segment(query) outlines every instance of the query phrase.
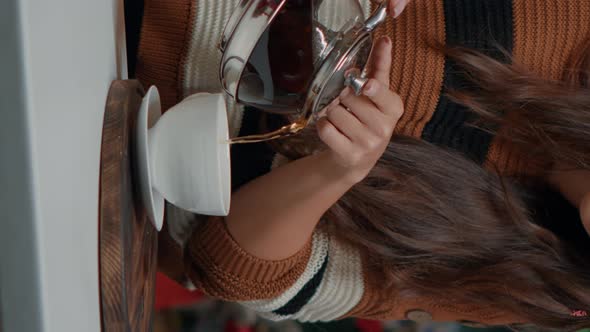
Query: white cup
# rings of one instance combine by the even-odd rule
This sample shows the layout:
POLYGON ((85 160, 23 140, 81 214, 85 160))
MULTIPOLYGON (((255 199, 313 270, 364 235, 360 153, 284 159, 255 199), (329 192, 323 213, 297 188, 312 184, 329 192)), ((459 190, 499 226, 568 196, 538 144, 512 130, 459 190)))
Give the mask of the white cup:
MULTIPOLYGON (((141 184, 144 203, 152 207, 151 217, 157 229, 161 229, 163 218, 162 198, 182 209, 198 214, 217 216, 225 216, 229 213, 231 194, 231 172, 228 122, 224 95, 202 93, 190 96, 154 121, 154 116, 148 116, 159 112, 143 111, 148 114, 146 123, 149 130, 146 138, 142 137, 141 130, 138 130, 138 145, 141 184), (141 145, 147 138, 147 149, 142 153, 141 145), (146 165, 141 166, 143 161, 147 161, 146 165)), ((144 103, 150 104, 150 99, 156 99, 157 91, 153 86, 146 95, 144 103)), ((138 126, 141 127, 143 121, 141 111, 138 126)))

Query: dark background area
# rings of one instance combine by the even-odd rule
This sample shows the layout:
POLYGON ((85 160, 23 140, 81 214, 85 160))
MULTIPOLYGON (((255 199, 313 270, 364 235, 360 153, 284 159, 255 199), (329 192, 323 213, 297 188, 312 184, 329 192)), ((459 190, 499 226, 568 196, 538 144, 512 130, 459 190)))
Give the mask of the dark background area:
MULTIPOLYGON (((135 69, 137 61, 137 54, 139 43, 144 4, 143 0, 124 0, 125 13, 126 35, 126 39, 128 59, 129 78, 135 78, 135 69)), ((167 0, 159 0, 163 2, 167 0)))

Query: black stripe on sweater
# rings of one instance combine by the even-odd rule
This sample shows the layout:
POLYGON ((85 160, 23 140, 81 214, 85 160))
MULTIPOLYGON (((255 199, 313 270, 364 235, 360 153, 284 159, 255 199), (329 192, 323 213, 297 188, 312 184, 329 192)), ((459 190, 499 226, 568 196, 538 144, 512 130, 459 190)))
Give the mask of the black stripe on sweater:
MULTIPOLYGON (((506 58, 499 49, 503 49, 511 53, 513 49, 513 13, 511 0, 445 0, 444 5, 446 32, 446 46, 462 46, 477 50, 506 63, 506 58)), ((422 135, 423 139, 438 145, 452 148, 464 153, 470 158, 480 163, 485 161, 493 136, 486 132, 468 125, 474 120, 474 115, 463 106, 453 102, 446 96, 447 89, 456 89, 469 88, 456 64, 447 59, 445 64, 444 75, 444 89, 432 118, 426 126, 422 135)))
POLYGON ((297 295, 296 295, 286 304, 282 307, 272 312, 278 315, 285 316, 291 315, 296 313, 302 309, 311 299, 317 291, 327 268, 329 258, 327 255, 319 271, 314 275, 312 279, 308 281, 297 295))

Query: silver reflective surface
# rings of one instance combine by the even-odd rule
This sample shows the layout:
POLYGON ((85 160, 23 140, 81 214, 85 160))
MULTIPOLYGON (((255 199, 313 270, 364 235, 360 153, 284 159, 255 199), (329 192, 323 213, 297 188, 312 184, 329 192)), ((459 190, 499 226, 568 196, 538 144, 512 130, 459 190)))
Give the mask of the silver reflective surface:
POLYGON ((358 23, 347 31, 342 32, 335 39, 335 45, 326 58, 317 72, 311 85, 302 112, 302 117, 308 121, 314 119, 313 115, 316 114, 336 98, 345 86, 346 78, 352 71, 358 71, 362 72, 368 60, 372 46, 371 32, 379 25, 385 21, 387 14, 387 3, 385 0, 363 24, 358 23))
POLYGON ((241 138, 235 142, 244 143, 261 141, 294 134, 307 125, 314 115, 335 99, 346 85, 346 79, 352 72, 357 73, 348 81, 360 91, 365 81, 362 72, 368 60, 372 44, 371 32, 385 20, 387 12, 386 1, 381 4, 365 22, 359 0, 254 0, 241 2, 228 24, 220 48, 224 51, 221 68, 222 84, 227 93, 240 103, 253 106, 264 111, 289 115, 293 123, 269 134, 241 138))
POLYGON ((350 71, 348 71, 345 75, 345 80, 344 84, 352 89, 357 96, 361 94, 364 87, 368 80, 366 77, 363 77, 363 73, 358 69, 354 69, 350 71))
POLYGON ((308 104, 309 109, 305 110, 309 113, 307 116, 316 114, 334 100, 340 93, 345 86, 346 76, 353 71, 357 72, 361 72, 368 60, 371 48, 372 40, 370 34, 348 34, 335 49, 330 55, 326 62, 317 75, 311 88, 313 94, 310 94, 310 100, 308 104))
POLYGON ((362 8, 357 0, 312 0, 313 12, 313 34, 312 39, 316 66, 320 65, 319 61, 325 60, 334 47, 337 40, 338 34, 348 31, 354 26, 364 21, 364 16, 362 8))
POLYGON ((223 32, 222 37, 219 43, 219 48, 221 52, 224 52, 228 42, 233 34, 239 22, 242 18, 246 11, 248 7, 248 2, 251 0, 241 0, 234 10, 227 23, 225 27, 223 32))

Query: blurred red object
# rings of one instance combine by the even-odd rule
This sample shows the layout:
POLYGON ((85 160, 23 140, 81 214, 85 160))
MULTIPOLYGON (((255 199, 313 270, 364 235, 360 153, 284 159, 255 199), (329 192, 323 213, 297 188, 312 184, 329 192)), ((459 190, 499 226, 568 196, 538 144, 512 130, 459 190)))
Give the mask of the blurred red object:
POLYGON ((156 311, 181 307, 195 304, 204 299, 204 295, 198 291, 190 291, 168 278, 163 274, 157 272, 156 281, 155 308, 156 311))
POLYGON ((252 327, 242 327, 238 326, 235 322, 231 321, 229 321, 226 326, 224 332, 255 332, 255 329, 252 327))
POLYGON ((363 320, 359 319, 358 321, 357 319, 355 324, 358 330, 362 332, 384 332, 383 322, 368 320, 363 320))

